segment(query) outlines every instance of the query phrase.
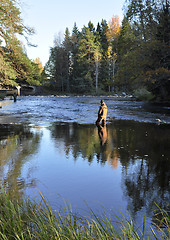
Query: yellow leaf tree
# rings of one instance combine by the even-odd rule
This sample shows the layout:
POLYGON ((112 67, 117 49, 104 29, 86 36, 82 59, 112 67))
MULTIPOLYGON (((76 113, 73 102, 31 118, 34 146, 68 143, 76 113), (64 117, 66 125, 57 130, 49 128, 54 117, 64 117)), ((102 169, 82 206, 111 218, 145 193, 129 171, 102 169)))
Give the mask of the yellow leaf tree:
POLYGON ((40 71, 41 74, 42 72, 44 69, 44 68, 40 59, 41 58, 35 58, 37 59, 33 59, 33 62, 38 65, 38 67, 40 71))
POLYGON ((102 57, 102 54, 101 54, 99 46, 97 46, 95 52, 94 53, 94 57, 96 69, 96 94, 98 90, 98 81, 99 67, 99 63, 102 57))
POLYGON ((108 29, 106 33, 107 40, 109 45, 108 48, 107 54, 109 67, 109 71, 110 79, 112 82, 113 84, 114 80, 115 72, 115 67, 117 59, 117 48, 118 40, 120 33, 120 25, 119 18, 118 16, 114 16, 108 23, 108 29))

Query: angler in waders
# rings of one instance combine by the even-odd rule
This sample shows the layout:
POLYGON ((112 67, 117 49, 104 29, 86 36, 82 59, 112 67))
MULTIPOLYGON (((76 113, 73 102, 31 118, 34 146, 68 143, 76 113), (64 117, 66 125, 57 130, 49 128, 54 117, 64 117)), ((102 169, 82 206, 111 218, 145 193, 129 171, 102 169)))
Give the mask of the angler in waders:
POLYGON ((102 121, 102 124, 101 124, 103 127, 106 126, 106 122, 107 112, 107 107, 104 101, 102 99, 101 101, 101 105, 98 112, 98 118, 96 122, 97 127, 102 121))

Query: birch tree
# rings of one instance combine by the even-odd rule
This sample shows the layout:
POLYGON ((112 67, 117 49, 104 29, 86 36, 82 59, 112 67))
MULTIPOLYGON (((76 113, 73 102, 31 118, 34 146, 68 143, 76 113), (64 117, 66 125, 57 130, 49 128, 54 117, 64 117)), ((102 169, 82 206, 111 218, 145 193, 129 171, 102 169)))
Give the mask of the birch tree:
POLYGON ((114 16, 108 23, 108 29, 106 33, 108 44, 108 49, 107 53, 109 65, 109 71, 110 79, 113 86, 115 75, 115 67, 117 59, 117 52, 118 40, 120 33, 120 27, 119 18, 118 16, 114 16))
POLYGON ((96 46, 96 49, 94 53, 95 64, 96 68, 95 73, 96 71, 96 94, 98 91, 98 83, 99 69, 99 64, 102 57, 102 54, 101 54, 99 46, 96 46))

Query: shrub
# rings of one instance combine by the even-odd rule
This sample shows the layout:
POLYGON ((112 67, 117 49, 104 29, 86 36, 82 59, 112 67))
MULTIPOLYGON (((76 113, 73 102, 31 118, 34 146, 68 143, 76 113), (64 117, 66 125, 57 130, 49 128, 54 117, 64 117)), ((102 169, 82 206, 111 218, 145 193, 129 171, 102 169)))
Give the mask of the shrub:
POLYGON ((149 101, 153 99, 154 97, 154 95, 145 88, 143 87, 144 88, 136 89, 134 92, 134 96, 135 96, 137 100, 144 101, 149 101))

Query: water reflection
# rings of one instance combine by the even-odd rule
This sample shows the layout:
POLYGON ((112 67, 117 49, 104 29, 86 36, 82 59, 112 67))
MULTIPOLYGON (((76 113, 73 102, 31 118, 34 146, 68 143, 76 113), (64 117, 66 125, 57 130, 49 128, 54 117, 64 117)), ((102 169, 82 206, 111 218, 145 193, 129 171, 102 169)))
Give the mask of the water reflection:
POLYGON ((65 148, 65 152, 67 156, 71 152, 73 152, 74 160, 75 162, 78 158, 80 154, 83 159, 88 159, 89 164, 96 160, 101 164, 105 164, 107 161, 114 167, 118 166, 119 154, 116 144, 117 142, 117 136, 115 130, 107 132, 107 128, 100 126, 96 127, 95 125, 80 125, 76 123, 70 124, 61 123, 56 125, 54 123, 50 129, 52 138, 57 140, 56 143, 60 139, 64 139, 65 148))
POLYGON ((134 215, 144 207, 149 215, 151 211, 156 207, 155 204, 156 202, 161 208, 165 209, 169 203, 169 194, 170 186, 169 182, 170 148, 169 135, 170 137, 170 128, 165 126, 159 126, 152 124, 130 122, 126 121, 127 122, 115 122, 114 127, 117 133, 117 145, 120 157, 120 162, 123 167, 122 170, 122 186, 124 194, 127 199, 128 203, 128 207, 133 215, 134 215))
POLYGON ((71 151, 73 152, 75 162, 80 154, 85 160, 86 158, 90 165, 93 161, 96 161, 102 165, 108 164, 115 169, 119 167, 119 163, 122 167, 122 182, 121 186, 130 211, 134 216, 144 208, 150 216, 156 202, 161 208, 166 208, 169 202, 169 175, 170 153, 170 144, 169 142, 170 130, 169 126, 135 122, 131 121, 114 121, 114 123, 107 125, 107 128, 97 127, 90 125, 67 124, 53 125, 51 129, 52 138, 57 142, 60 138, 64 139, 66 155, 71 151))
POLYGON ((36 185, 36 189, 42 190, 44 184, 47 190, 45 196, 56 205, 56 193, 60 194, 72 203, 82 207, 80 202, 85 201, 89 203, 98 201, 104 205, 107 209, 125 207, 127 206, 133 216, 137 216, 139 212, 143 211, 149 216, 151 215, 155 202, 161 207, 166 208, 169 198, 169 174, 170 152, 170 144, 169 140, 170 132, 170 127, 167 125, 160 125, 144 123, 140 123, 132 121, 115 121, 111 124, 108 124, 106 128, 98 127, 93 124, 61 123, 52 124, 50 127, 45 127, 40 130, 20 125, 0 125, 0 180, 3 185, 11 189, 13 195, 22 195, 26 189, 33 189, 36 185), (32 168, 36 167, 34 174, 32 168), (51 192, 51 198, 47 193, 51 192))
POLYGON ((29 156, 35 153, 38 147, 40 139, 40 133, 35 133, 28 128, 30 127, 18 125, 0 125, 0 181, 3 187, 9 189, 12 197, 16 196, 19 198, 23 195, 23 190, 27 187, 31 187, 35 186, 35 179, 32 178, 31 175, 23 175, 23 169, 25 165, 29 160, 29 156))
POLYGON ((103 126, 100 124, 98 125, 97 126, 98 130, 98 134, 101 141, 101 144, 103 147, 106 142, 107 138, 107 131, 106 126, 107 125, 103 126))

